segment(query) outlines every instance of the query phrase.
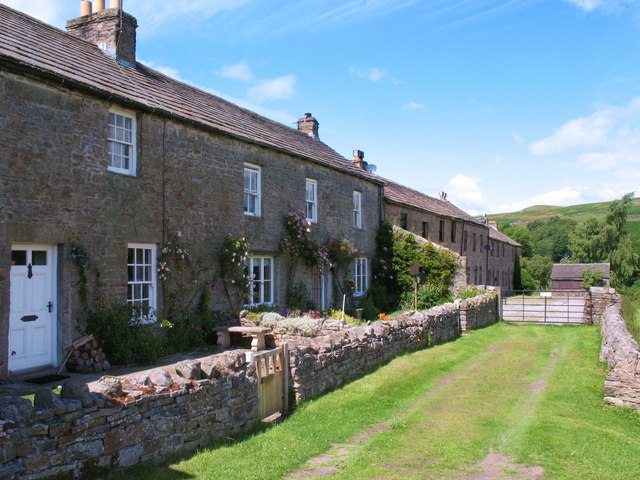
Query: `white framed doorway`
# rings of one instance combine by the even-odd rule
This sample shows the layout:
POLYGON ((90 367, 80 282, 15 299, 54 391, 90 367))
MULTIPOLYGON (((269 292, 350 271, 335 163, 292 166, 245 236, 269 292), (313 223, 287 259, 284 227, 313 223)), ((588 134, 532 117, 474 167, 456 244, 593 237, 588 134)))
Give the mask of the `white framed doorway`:
POLYGON ((57 365, 57 304, 57 247, 53 245, 27 244, 13 244, 11 255, 9 332, 9 348, 8 369, 14 372, 57 365))

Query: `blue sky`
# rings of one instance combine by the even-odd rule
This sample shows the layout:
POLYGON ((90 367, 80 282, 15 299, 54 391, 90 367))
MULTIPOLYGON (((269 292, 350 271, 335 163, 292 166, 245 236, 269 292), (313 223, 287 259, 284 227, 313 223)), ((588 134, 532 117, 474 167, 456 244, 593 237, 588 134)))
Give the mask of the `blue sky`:
MULTIPOLYGON (((158 70, 293 127, 304 112, 311 112, 320 122, 320 139, 349 159, 354 149, 364 150, 367 161, 378 166, 377 173, 433 196, 444 189, 450 201, 472 213, 513 211, 537 204, 563 205, 610 200, 634 190, 640 195, 640 0, 186 0, 123 0, 124 9, 138 19, 138 59, 158 70)), ((63 29, 66 20, 79 15, 79 0, 2 0, 6 4, 63 29)))

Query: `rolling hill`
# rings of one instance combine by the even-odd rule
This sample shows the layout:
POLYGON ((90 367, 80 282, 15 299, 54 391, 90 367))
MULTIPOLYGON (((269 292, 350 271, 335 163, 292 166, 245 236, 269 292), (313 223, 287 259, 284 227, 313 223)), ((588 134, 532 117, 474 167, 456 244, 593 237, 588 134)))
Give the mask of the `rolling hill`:
MULTIPOLYGON (((521 211, 501 214, 488 215, 489 219, 498 222, 500 229, 510 224, 526 224, 531 221, 553 217, 569 218, 578 222, 582 221, 591 216, 602 217, 606 215, 611 202, 601 202, 563 207, 540 205, 529 207, 521 211)), ((629 212, 627 220, 627 229, 633 241, 636 245, 640 244, 640 198, 635 198, 629 212)))

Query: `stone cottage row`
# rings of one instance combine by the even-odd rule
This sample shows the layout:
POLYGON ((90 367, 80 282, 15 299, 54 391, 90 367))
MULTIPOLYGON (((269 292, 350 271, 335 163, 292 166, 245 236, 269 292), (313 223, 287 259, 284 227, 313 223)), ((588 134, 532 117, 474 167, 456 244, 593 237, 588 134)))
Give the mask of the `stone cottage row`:
MULTIPOLYGON (((438 200, 369 173, 363 152, 356 150, 351 162, 319 140, 317 120, 305 113, 295 130, 161 74, 136 61, 136 19, 119 8, 90 10, 90 2, 82 2, 82 16, 67 22, 67 33, 0 4, 0 229, 0 374, 62 364, 63 346, 74 340, 84 325, 83 301, 89 281, 99 280, 103 295, 143 306, 151 313, 164 307, 158 272, 162 246, 177 237, 183 245, 173 253, 180 255, 187 249, 197 271, 217 271, 217 254, 226 236, 245 237, 252 247, 245 261, 252 278, 248 304, 284 305, 287 280, 280 248, 283 218, 288 212, 301 211, 321 244, 332 238, 346 239, 358 249, 350 272, 355 295, 363 295, 370 285, 377 227, 386 219, 459 253, 467 259, 467 282, 511 287, 518 244, 452 205, 444 194, 438 200), (93 276, 88 280, 79 275, 91 270, 93 276)), ((308 270, 299 277, 317 308, 328 308, 335 298, 331 271, 308 270)), ((221 284, 214 285, 210 294, 215 308, 229 308, 221 284)))

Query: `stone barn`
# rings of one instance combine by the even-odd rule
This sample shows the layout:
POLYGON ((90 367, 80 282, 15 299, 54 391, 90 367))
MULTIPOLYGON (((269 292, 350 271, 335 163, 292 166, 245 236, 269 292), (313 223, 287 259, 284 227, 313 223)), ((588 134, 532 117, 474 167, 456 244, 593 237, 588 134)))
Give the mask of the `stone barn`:
POLYGON ((603 279, 605 286, 609 286, 610 276, 610 263, 593 263, 591 264, 554 264, 552 270, 551 277, 553 290, 574 290, 583 288, 583 279, 582 275, 585 270, 597 270, 603 272, 603 279))

